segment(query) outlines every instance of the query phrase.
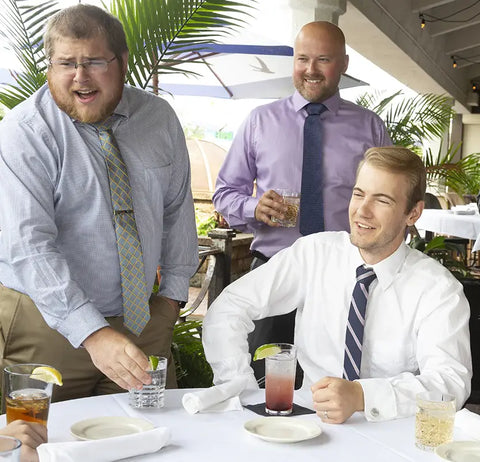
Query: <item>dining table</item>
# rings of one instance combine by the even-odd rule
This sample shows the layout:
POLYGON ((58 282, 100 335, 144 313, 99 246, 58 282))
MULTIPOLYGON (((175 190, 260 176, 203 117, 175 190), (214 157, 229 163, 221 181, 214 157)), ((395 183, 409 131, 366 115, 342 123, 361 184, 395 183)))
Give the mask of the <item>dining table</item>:
POLYGON ((436 209, 424 209, 420 217, 415 224, 416 228, 421 230, 425 230, 441 234, 472 240, 473 241, 472 252, 480 250, 480 215, 478 211, 474 213, 459 213, 454 210, 436 209))
MULTIPOLYGON (((343 424, 325 424, 315 413, 286 417, 290 419, 302 419, 294 422, 307 422, 319 427, 321 432, 318 436, 294 443, 278 443, 262 439, 244 429, 244 425, 251 420, 262 417, 247 408, 225 412, 202 412, 191 415, 182 406, 183 394, 197 390, 176 389, 165 391, 165 407, 158 409, 135 409, 129 406, 128 393, 113 394, 69 400, 52 404, 48 421, 49 442, 63 442, 76 440, 70 431, 72 425, 82 420, 107 416, 139 418, 151 422, 154 427, 168 427, 172 434, 168 444, 155 453, 137 456, 121 460, 138 461, 191 462, 196 460, 213 462, 284 461, 307 461, 406 462, 441 461, 440 457, 431 452, 418 449, 414 443, 414 417, 410 417, 380 422, 368 422, 362 413, 356 413, 343 424)), ((264 389, 251 392, 241 403, 264 403, 264 389)), ((311 408, 302 395, 295 392, 295 403, 311 408)), ((455 439, 468 440, 459 429, 455 429, 455 439)), ((5 416, 2 415, 0 424, 5 424, 5 416)))

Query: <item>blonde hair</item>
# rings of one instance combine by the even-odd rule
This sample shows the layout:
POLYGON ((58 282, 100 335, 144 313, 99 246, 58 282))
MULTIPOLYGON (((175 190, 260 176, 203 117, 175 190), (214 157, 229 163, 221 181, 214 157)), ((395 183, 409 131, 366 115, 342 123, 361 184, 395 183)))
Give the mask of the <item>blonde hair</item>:
POLYGON ((57 13, 48 21, 44 35, 44 47, 47 58, 51 58, 54 52, 54 47, 56 41, 65 37, 77 39, 89 39, 99 37, 104 37, 107 42, 108 47, 120 61, 124 53, 128 52, 128 48, 124 30, 120 21, 114 16, 108 12, 94 5, 78 4, 61 10, 57 13))
POLYGON ((407 213, 411 211, 418 202, 424 200, 426 188, 426 169, 420 157, 408 148, 396 146, 388 146, 386 147, 374 147, 367 150, 364 155, 364 159, 360 163, 357 170, 357 177, 362 166, 367 163, 377 168, 385 170, 392 173, 397 173, 405 175, 409 181, 411 187, 407 194, 407 213))

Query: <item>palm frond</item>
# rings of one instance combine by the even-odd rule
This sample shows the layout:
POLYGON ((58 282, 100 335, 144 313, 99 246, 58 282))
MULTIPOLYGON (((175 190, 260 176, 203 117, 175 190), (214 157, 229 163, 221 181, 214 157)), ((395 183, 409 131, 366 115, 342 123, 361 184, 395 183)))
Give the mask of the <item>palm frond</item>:
POLYGON ((48 18, 59 10, 57 0, 45 0, 40 2, 33 0, 6 0, 0 14, 0 27, 2 31, 2 37, 7 44, 7 48, 13 52, 19 61, 21 68, 18 73, 13 73, 16 83, 0 90, 0 102, 10 109, 28 97, 45 83, 46 61, 43 49, 43 28, 48 18))
POLYGON ((129 0, 112 0, 109 9, 123 23, 130 53, 129 58, 129 71, 127 75, 127 82, 145 89, 150 85, 153 75, 172 72, 190 74, 191 72, 183 67, 186 63, 199 62, 199 53, 206 44, 215 42, 242 26, 257 0, 245 0, 241 2, 226 0, 145 0, 141 1, 129 0))
POLYGON ((450 100, 447 96, 431 94, 420 94, 413 97, 403 97, 402 91, 398 91, 384 98, 383 93, 366 94, 356 99, 357 104, 372 110, 384 120, 392 142, 396 145, 407 147, 416 150, 423 145, 426 140, 432 140, 442 136, 448 128, 454 115, 450 100))

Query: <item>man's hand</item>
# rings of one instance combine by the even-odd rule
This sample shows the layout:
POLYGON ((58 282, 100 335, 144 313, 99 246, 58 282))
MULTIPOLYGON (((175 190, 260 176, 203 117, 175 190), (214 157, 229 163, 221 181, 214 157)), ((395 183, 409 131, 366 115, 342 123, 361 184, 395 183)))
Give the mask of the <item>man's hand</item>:
POLYGON ((313 398, 314 408, 318 416, 324 421, 330 423, 344 423, 355 411, 364 411, 364 399, 363 390, 359 382, 350 381, 343 379, 332 377, 325 377, 311 386, 313 398))
POLYGON ((123 388, 127 390, 134 388, 141 389, 143 385, 151 383, 151 378, 146 371, 149 365, 146 355, 126 337, 122 334, 109 327, 105 327, 92 334, 84 340, 83 344, 90 355, 95 366, 109 378, 123 388))
POLYGON ((15 420, 2 429, 0 430, 0 434, 13 437, 18 439, 22 442, 21 451, 21 462, 38 462, 39 458, 36 449, 40 444, 47 442, 47 428, 42 424, 20 420, 15 420))
POLYGON ((288 209, 288 205, 284 204, 282 196, 272 190, 267 190, 260 199, 255 209, 254 215, 256 220, 263 222, 269 226, 274 227, 278 227, 281 226, 270 219, 274 217, 281 220, 285 218, 285 214, 288 209))

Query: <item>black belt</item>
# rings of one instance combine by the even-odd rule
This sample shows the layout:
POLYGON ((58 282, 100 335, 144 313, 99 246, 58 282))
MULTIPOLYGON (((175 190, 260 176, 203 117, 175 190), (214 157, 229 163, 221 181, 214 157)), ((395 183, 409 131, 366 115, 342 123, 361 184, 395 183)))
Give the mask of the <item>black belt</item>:
POLYGON ((262 261, 264 262, 268 262, 269 261, 269 257, 267 257, 263 254, 260 252, 256 250, 251 250, 251 253, 253 257, 257 258, 262 261))

